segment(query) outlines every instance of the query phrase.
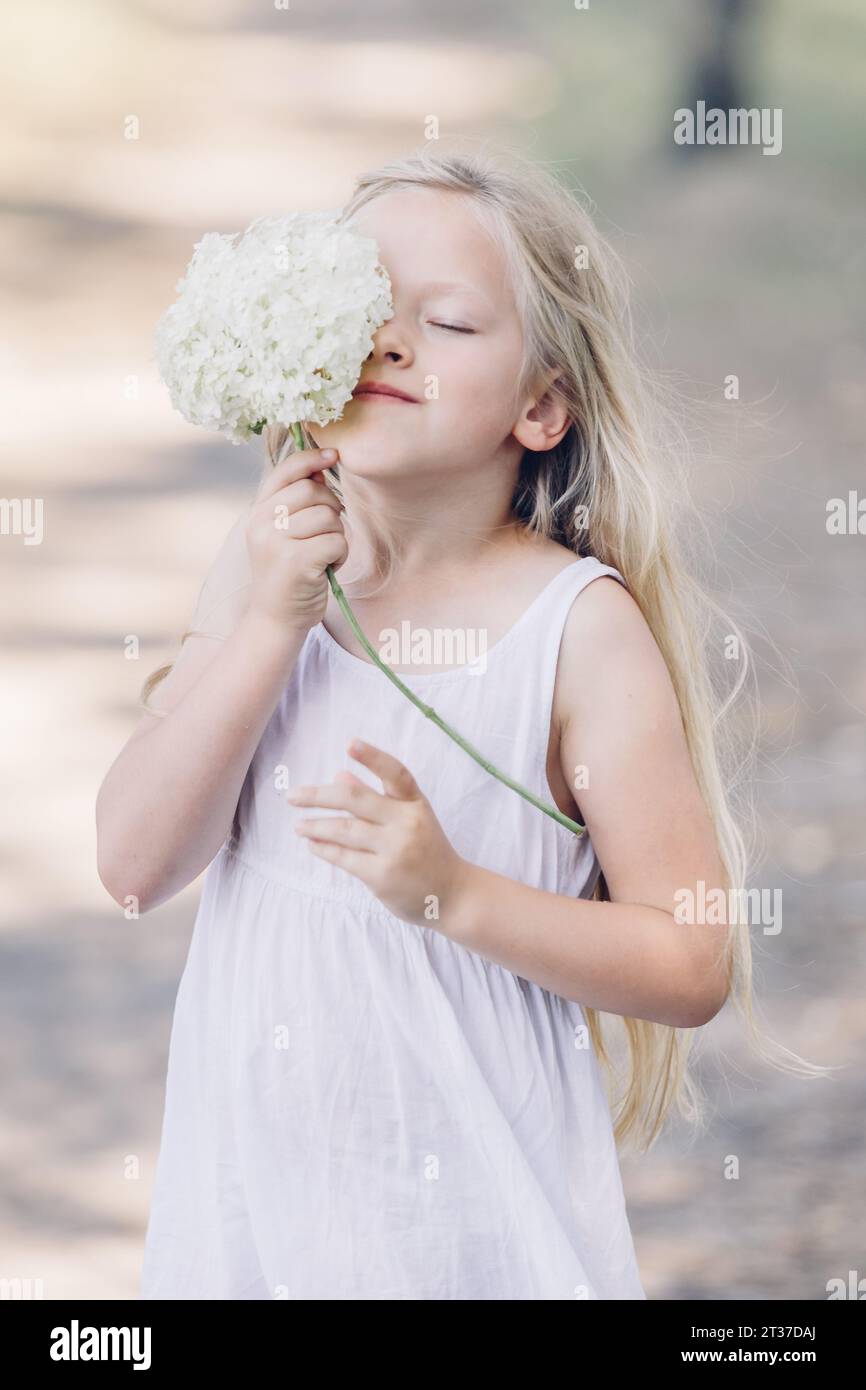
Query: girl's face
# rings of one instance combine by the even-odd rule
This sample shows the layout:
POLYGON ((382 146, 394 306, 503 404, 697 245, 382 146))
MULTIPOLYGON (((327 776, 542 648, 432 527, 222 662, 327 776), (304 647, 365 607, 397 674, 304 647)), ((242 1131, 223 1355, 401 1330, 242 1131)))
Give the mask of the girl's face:
POLYGON ((391 279, 394 314, 374 335, 374 350, 364 364, 356 392, 339 421, 310 430, 318 447, 337 447, 345 472, 369 479, 461 472, 516 460, 523 450, 512 436, 519 405, 512 394, 522 360, 522 333, 502 251, 477 220, 465 195, 421 188, 395 191, 371 201, 353 220, 360 232, 376 239, 381 260, 391 279), (384 384, 408 395, 411 401, 362 392, 371 384, 384 384))

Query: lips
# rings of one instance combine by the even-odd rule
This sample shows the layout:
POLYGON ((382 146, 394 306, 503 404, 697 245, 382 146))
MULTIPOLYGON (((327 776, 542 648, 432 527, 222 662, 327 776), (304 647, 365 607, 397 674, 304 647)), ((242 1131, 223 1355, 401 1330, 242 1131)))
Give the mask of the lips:
POLYGON ((368 382, 356 387, 352 394, 356 398, 366 398, 371 397, 392 399, 415 404, 420 403, 415 398, 397 388, 389 386, 383 383, 368 382))

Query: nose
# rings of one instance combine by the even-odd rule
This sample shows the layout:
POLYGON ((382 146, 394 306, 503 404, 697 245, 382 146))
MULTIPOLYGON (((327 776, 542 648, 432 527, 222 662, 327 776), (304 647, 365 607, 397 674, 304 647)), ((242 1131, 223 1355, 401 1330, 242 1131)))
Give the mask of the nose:
POLYGON ((373 334, 373 348, 366 361, 388 361, 392 363, 405 366, 410 364, 414 357, 411 345, 395 315, 387 321, 373 334))

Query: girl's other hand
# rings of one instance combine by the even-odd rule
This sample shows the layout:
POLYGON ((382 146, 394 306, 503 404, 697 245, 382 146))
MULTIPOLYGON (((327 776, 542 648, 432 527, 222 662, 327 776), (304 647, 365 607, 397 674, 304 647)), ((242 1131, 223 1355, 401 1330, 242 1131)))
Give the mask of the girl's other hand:
POLYGON ((408 769, 395 757, 372 745, 356 740, 349 745, 349 753, 382 780, 385 790, 382 794, 346 770, 338 773, 339 783, 316 787, 306 786, 291 790, 286 799, 293 805, 345 810, 349 815, 296 821, 295 832, 307 837, 312 852, 361 879, 388 910, 407 923, 431 926, 447 934, 449 921, 456 920, 460 899, 468 885, 473 867, 454 850, 428 801, 408 769))
POLYGON ((339 500, 325 484, 323 469, 338 461, 336 450, 308 449, 291 454, 265 478, 256 497, 245 532, 252 573, 250 607, 287 630, 305 633, 322 619, 326 610, 329 586, 325 571, 328 565, 339 568, 349 555, 339 500))

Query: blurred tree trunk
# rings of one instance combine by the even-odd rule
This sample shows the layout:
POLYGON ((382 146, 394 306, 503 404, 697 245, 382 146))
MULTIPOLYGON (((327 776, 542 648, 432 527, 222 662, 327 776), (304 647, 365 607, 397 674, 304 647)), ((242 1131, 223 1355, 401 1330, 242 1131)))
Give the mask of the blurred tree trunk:
MULTIPOLYGON (((744 55, 747 28, 756 8, 756 0, 704 0, 701 31, 687 82, 687 98, 684 104, 694 111, 699 100, 706 102, 706 109, 717 108, 725 111, 747 105, 746 91, 748 80, 744 55)), ((705 151, 705 145, 683 146, 692 153, 705 151)))

